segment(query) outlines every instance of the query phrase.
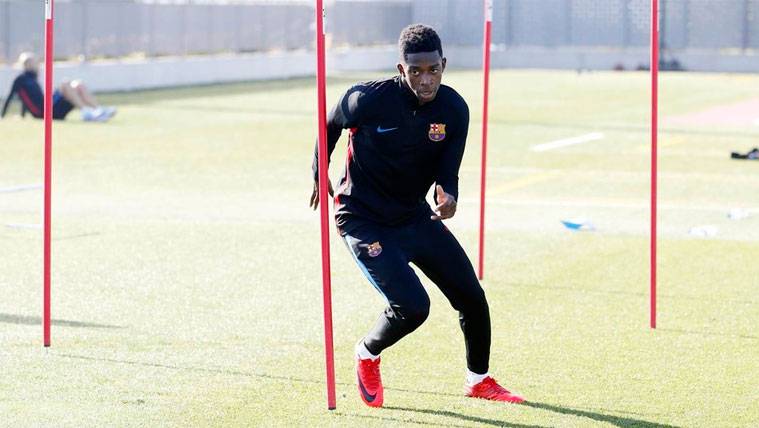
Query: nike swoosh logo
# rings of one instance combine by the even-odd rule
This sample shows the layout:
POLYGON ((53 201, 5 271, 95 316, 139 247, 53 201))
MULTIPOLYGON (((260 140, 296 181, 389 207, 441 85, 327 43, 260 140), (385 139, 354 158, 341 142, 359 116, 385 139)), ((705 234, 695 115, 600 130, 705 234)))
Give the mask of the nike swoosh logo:
POLYGON ((377 133, 384 133, 399 129, 397 128, 399 127, 387 128, 383 128, 380 126, 378 126, 376 130, 377 133))
POLYGON ((376 393, 373 395, 369 394, 369 393, 365 388, 359 377, 358 379, 358 383, 360 391, 362 394, 365 400, 370 403, 374 401, 376 397, 376 393))

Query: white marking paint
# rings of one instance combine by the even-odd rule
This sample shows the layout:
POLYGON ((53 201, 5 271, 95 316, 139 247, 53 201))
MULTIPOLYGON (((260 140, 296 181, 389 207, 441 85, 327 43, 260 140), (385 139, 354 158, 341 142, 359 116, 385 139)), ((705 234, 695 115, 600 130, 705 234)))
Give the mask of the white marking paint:
POLYGON ((704 238, 715 237, 718 233, 718 228, 713 225, 704 225, 700 226, 693 227, 688 231, 689 235, 696 237, 704 238))
POLYGON ((604 133, 598 132, 591 133, 575 137, 557 140, 546 143, 536 145, 531 148, 532 151, 538 152, 542 152, 559 148, 575 145, 598 140, 605 138, 604 133))
MULTIPOLYGON (((650 174, 649 170, 631 171, 597 170, 591 169, 585 169, 581 170, 575 169, 515 167, 508 167, 488 166, 488 173, 515 174, 523 174, 552 173, 566 177, 567 176, 590 177, 600 176, 604 179, 612 178, 617 179, 634 179, 638 178, 646 180, 650 180, 650 174)), ((695 180, 693 179, 707 180, 711 180, 755 183, 756 177, 749 174, 729 174, 713 173, 691 172, 669 172, 659 171, 659 178, 695 180)), ((462 172, 475 173, 479 173, 479 167, 477 168, 462 168, 462 172)))
POLYGON ((740 208, 732 208, 728 213, 728 218, 732 220, 740 220, 748 218, 751 214, 749 210, 744 209, 740 208))
POLYGON ((40 224, 31 224, 13 223, 9 223, 5 225, 5 226, 9 228, 18 229, 42 229, 42 225, 40 224))
POLYGON ((31 184, 29 185, 23 185, 0 188, 0 193, 12 193, 33 190, 42 189, 43 186, 40 184, 31 184))
MULTIPOLYGON (((639 201, 641 202, 622 200, 506 200, 494 198, 487 201, 489 205, 533 208, 531 207, 552 208, 583 208, 647 210, 650 206, 647 202, 639 201)), ((692 205, 673 203, 659 203, 658 207, 662 210, 673 211, 693 211, 725 213, 725 206, 717 205, 692 205)), ((463 198, 459 201, 459 205, 466 204, 478 204, 479 200, 472 198, 463 198)), ((759 208, 747 208, 746 210, 750 215, 754 213, 759 213, 759 208)))

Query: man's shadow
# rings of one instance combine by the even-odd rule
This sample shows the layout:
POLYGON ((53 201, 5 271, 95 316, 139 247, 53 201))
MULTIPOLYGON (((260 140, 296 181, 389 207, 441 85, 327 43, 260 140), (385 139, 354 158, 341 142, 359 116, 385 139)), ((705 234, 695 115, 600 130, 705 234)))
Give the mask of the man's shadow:
MULTIPOLYGON (((291 382, 314 384, 324 384, 324 380, 296 378, 292 377, 215 368, 184 366, 153 362, 104 358, 88 356, 67 354, 52 354, 64 358, 109 362, 114 363, 200 372, 220 373, 230 375, 256 377, 291 382)), ((677 428, 676 426, 657 423, 639 419, 611 415, 536 402, 526 402, 521 405, 561 414, 583 417, 595 421, 608 423, 618 427, 657 428, 677 428)), ((512 423, 504 420, 492 419, 468 415, 447 410, 437 410, 406 407, 384 406, 384 409, 447 417, 456 420, 490 426, 518 428, 548 428, 543 426, 512 423)), ((411 421, 381 415, 381 413, 370 415, 336 412, 335 415, 374 419, 407 424, 411 421)), ((385 389, 423 394, 440 395, 458 397, 460 395, 420 390, 411 390, 396 388, 387 388, 385 389)), ((340 382, 335 383, 341 386, 352 386, 354 383, 340 382)), ((446 425, 457 427, 462 426, 452 422, 446 425)), ((424 425, 428 423, 416 422, 424 425)))
POLYGON ((522 404, 533 408, 545 410, 556 413, 582 417, 584 417, 595 421, 608 423, 618 427, 660 428, 677 428, 677 426, 653 422, 634 418, 611 415, 566 407, 562 407, 538 402, 526 402, 522 404))
MULTIPOLYGON (((453 419, 457 419, 466 422, 473 422, 482 425, 515 428, 548 428, 540 425, 528 425, 508 422, 503 420, 491 419, 468 415, 447 410, 438 410, 404 407, 384 406, 383 409, 412 412, 417 413, 448 417, 453 419)), ((449 426, 460 426, 453 424, 449 426)))
MULTIPOLYGON (((55 319, 51 319, 51 325, 56 326, 98 329, 120 329, 124 328, 123 326, 106 324, 67 320, 55 319)), ((30 316, 4 313, 0 313, 0 323, 4 323, 22 325, 42 325, 42 318, 37 316, 30 316)))
MULTIPOLYGON (((631 427, 646 428, 677 428, 676 426, 658 423, 634 418, 611 415, 536 402, 526 402, 521 405, 524 406, 549 411, 554 413, 582 417, 595 421, 608 423, 614 426, 627 428, 631 427)), ((403 411, 449 417, 457 419, 467 422, 473 422, 484 425, 520 428, 545 428, 538 425, 528 425, 513 423, 502 420, 484 418, 462 414, 447 410, 437 410, 403 407, 385 406, 384 409, 403 411)))

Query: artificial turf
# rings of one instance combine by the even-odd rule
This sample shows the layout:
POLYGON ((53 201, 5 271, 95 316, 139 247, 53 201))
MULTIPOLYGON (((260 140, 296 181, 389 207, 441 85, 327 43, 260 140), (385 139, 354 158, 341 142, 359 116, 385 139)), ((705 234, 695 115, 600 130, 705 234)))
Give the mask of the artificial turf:
MULTIPOLYGON (((311 185, 310 166, 316 128, 314 84, 308 79, 104 95, 103 100, 120 108, 114 121, 90 125, 76 118, 55 124, 52 348, 43 349, 40 321, 42 296, 41 189, 42 123, 10 117, 0 121, 0 426, 492 426, 747 427, 759 425, 759 266, 759 162, 729 160, 730 151, 759 146, 759 127, 667 124, 666 118, 759 97, 759 75, 663 74, 661 85, 659 328, 648 329, 649 145, 647 75, 643 73, 585 73, 524 70, 494 72, 492 79, 485 291, 489 299, 493 328, 491 373, 507 387, 524 395, 529 403, 520 407, 463 398, 464 350, 456 315, 435 286, 425 280, 432 302, 432 315, 418 331, 383 353, 385 409, 369 409, 360 402, 355 386, 352 349, 383 309, 383 300, 363 277, 335 233, 331 234, 338 409, 326 411, 318 215, 307 208, 311 185), (531 146, 593 132, 603 132, 604 139, 545 152, 530 151, 531 146), (578 233, 564 229, 559 220, 580 217, 593 222, 595 231, 578 233), (689 235, 690 228, 713 225, 718 233, 707 240, 689 235), (735 207, 749 211, 749 218, 731 221, 726 214, 735 207)), ((468 100, 472 114, 469 145, 462 167, 459 213, 447 224, 476 261, 479 167, 480 76, 474 72, 447 72, 444 78, 468 100)), ((340 76, 328 81, 330 103, 355 80, 378 78, 385 73, 340 76)), ((342 171, 344 139, 333 157, 332 180, 342 171)))

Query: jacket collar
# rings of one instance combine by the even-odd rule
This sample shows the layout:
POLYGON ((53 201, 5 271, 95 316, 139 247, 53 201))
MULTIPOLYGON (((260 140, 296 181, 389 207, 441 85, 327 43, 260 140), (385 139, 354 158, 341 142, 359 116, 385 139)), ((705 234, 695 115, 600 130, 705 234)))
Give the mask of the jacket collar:
POLYGON ((416 96, 407 85, 401 75, 394 77, 399 87, 402 97, 407 103, 409 107, 416 108, 420 107, 418 99, 416 96))

